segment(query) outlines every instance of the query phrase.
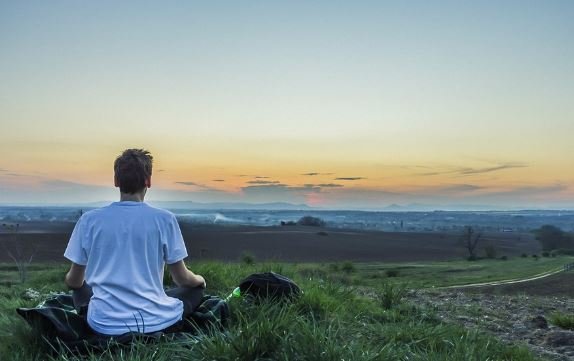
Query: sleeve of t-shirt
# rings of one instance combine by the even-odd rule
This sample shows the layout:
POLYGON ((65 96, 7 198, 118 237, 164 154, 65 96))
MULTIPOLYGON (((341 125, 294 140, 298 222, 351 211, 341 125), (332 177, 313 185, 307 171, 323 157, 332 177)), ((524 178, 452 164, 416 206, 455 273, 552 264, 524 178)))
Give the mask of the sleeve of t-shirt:
POLYGON ((164 253, 164 259, 167 264, 172 264, 182 260, 188 256, 186 248, 182 234, 178 223, 175 215, 172 215, 171 219, 167 226, 163 245, 164 253))
POLYGON ((84 266, 87 264, 88 259, 87 254, 85 248, 85 243, 86 235, 85 218, 82 216, 76 224, 72 233, 66 249, 64 255, 65 258, 76 264, 84 266))

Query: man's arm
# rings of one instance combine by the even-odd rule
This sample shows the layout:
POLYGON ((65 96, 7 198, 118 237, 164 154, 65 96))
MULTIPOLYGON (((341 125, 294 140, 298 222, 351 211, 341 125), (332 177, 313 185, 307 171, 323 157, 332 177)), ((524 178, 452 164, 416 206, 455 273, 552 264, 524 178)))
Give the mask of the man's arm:
POLYGON ((71 289, 77 289, 81 288, 84 282, 85 270, 85 266, 82 266, 75 263, 72 263, 71 267, 65 277, 65 284, 71 289))
POLYGON ((171 276, 177 286, 182 287, 191 287, 189 288, 200 287, 205 288, 206 286, 205 280, 202 276, 194 274, 192 271, 188 270, 183 260, 178 261, 178 262, 168 265, 171 276))

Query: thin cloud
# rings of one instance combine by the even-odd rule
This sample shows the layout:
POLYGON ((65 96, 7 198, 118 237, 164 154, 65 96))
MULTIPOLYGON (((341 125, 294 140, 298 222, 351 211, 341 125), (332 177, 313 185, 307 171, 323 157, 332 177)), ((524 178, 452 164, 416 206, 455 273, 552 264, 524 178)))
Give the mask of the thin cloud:
POLYGON ((517 187, 506 190, 488 193, 488 195, 493 196, 518 196, 522 197, 525 196, 542 195, 558 193, 563 192, 569 190, 569 188, 566 184, 557 183, 557 184, 537 186, 527 186, 517 187))
POLYGON ((265 184, 251 185, 240 188, 245 191, 260 190, 276 190, 299 191, 310 191, 308 190, 316 191, 320 191, 320 187, 316 185, 310 184, 306 184, 302 186, 295 186, 282 183, 274 183, 270 184, 265 184))
POLYGON ((460 170, 459 173, 462 175, 468 175, 488 173, 507 169, 518 168, 522 168, 527 167, 527 165, 515 163, 511 163, 507 164, 502 164, 497 166, 482 168, 465 168, 460 170))
POLYGON ((177 181, 179 182, 175 182, 175 183, 184 185, 193 186, 203 187, 203 185, 193 182, 189 181, 177 181))
POLYGON ((271 184, 259 184, 246 186, 241 188, 242 192, 249 197, 278 197, 276 199, 281 199, 289 201, 296 200, 302 197, 306 198, 314 194, 318 194, 322 193, 323 189, 343 188, 343 185, 333 183, 315 184, 308 183, 301 186, 299 185, 290 185, 282 183, 273 183, 271 184))
POLYGON ((429 172, 413 174, 416 176, 432 176, 444 174, 451 174, 456 172, 454 171, 432 171, 434 172, 429 172))
POLYGON ((470 192, 478 190, 483 189, 483 187, 475 185, 469 184, 452 184, 454 185, 449 185, 441 188, 440 190, 444 191, 445 192, 470 192))
POLYGON ((306 176, 310 176, 325 175, 331 175, 334 173, 324 173, 314 172, 310 172, 308 173, 304 173, 300 175, 306 176))
POLYGON ((416 176, 425 176, 446 175, 451 174, 461 176, 465 176, 481 174, 495 172, 508 169, 519 168, 524 168, 529 166, 521 163, 503 163, 494 166, 486 167, 475 168, 471 167, 457 167, 441 170, 436 170, 428 172, 419 173, 413 174, 416 176))
POLYGON ((289 185, 280 183, 275 183, 277 184, 265 184, 251 185, 243 187, 240 188, 243 190, 249 190, 268 189, 290 189, 294 188, 290 186, 289 185))
MULTIPOLYGON (((1 176, 21 177, 25 177, 29 175, 22 173, 9 172, 9 170, 5 169, 0 169, 1 176)), ((32 177, 34 177, 33 175, 32 177)))
POLYGON ((196 187, 202 189, 200 190, 213 191, 220 191, 220 190, 206 185, 190 181, 179 181, 174 183, 178 184, 182 184, 183 185, 196 187))
POLYGON ((391 164, 379 163, 376 165, 385 168, 390 168, 409 169, 434 169, 430 166, 416 165, 405 165, 391 164))
POLYGON ((83 186, 89 187, 94 186, 94 185, 69 181, 62 180, 56 179, 49 179, 51 180, 47 180, 40 182, 43 184, 48 186, 61 187, 73 187, 78 186, 85 187, 83 186))
POLYGON ((344 186, 340 184, 330 183, 325 183, 321 184, 304 184, 305 187, 312 187, 329 188, 337 188, 344 187, 344 186))
POLYGON ((257 180, 247 181, 248 184, 263 185, 276 184, 280 184, 280 182, 278 181, 273 181, 257 180))
POLYGON ((212 181, 217 182, 223 182, 226 180, 222 179, 212 179, 212 181))
POLYGON ((16 183, 12 182, 3 184, 0 179, 0 198, 2 202, 11 203, 29 202, 32 203, 74 203, 80 201, 92 202, 115 198, 117 194, 112 184, 108 185, 101 185, 81 183, 56 179, 44 179, 30 178, 25 181, 16 183))
POLYGON ((267 179, 271 177, 267 176, 253 175, 244 174, 240 174, 236 176, 241 177, 253 177, 255 179, 267 179))
POLYGON ((80 183, 71 181, 67 181, 56 179, 51 179, 49 180, 44 180, 40 182, 43 187, 52 191, 61 190, 81 190, 87 192, 93 190, 100 190, 98 189, 104 190, 113 189, 113 187, 109 186, 96 185, 92 184, 80 183))
POLYGON ((362 177, 338 177, 333 179, 335 180, 352 181, 366 179, 368 178, 362 177))
POLYGON ((241 188, 243 198, 253 202, 259 202, 280 201, 292 203, 307 203, 310 196, 321 193, 321 188, 312 186, 293 186, 281 183, 276 184, 250 185, 241 188))

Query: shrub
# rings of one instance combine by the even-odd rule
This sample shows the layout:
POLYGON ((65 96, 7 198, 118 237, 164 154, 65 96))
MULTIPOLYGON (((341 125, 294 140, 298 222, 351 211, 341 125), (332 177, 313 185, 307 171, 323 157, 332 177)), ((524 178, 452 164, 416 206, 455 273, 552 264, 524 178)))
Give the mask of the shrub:
POLYGON ((241 262, 245 264, 246 265, 252 265, 255 263, 255 259, 253 255, 249 253, 245 252, 241 254, 241 262))
POLYGON ((325 225, 325 220, 324 222, 321 218, 310 216, 304 216, 298 220, 297 223, 299 225, 305 226, 324 227, 325 225))
POLYGON ((542 257, 550 257, 550 253, 548 251, 544 251, 543 253, 542 251, 542 257))
POLYGON ((280 222, 281 226, 293 226, 297 224, 296 222, 292 221, 282 221, 280 222))
POLYGON ((379 297, 380 297, 381 305, 384 309, 390 309, 400 304, 402 300, 406 294, 407 290, 406 286, 403 284, 398 284, 387 282, 383 283, 379 297))
POLYGON ((2 243, 2 251, 9 256, 17 267, 20 281, 22 283, 26 282, 28 278, 28 271, 38 248, 22 242, 19 236, 20 224, 9 224, 3 223, 2 226, 3 230, 7 230, 9 235, 7 241, 2 243))
POLYGON ((385 271, 386 276, 389 277, 398 277, 399 273, 399 270, 395 269, 389 269, 385 271))
POLYGON ((355 267, 353 263, 350 261, 345 261, 341 266, 341 270, 347 273, 350 273, 355 271, 355 267))
POLYGON ((555 256, 560 255, 574 256, 574 249, 569 249, 559 248, 561 249, 557 249, 552 252, 555 256))
POLYGON ((350 286, 355 284, 356 282, 352 276, 352 275, 348 274, 340 274, 330 275, 329 280, 337 284, 340 284, 346 286, 350 286))
POLYGON ((500 257, 501 260, 505 260, 505 261, 509 258, 505 255, 500 257))
POLYGON ((551 225, 543 225, 542 227, 534 231, 533 232, 540 243, 544 251, 549 251, 554 249, 563 248, 570 249, 574 248, 574 241, 573 237, 569 234, 563 231, 559 228, 551 225))
POLYGON ((302 265, 297 268, 298 273, 302 275, 303 277, 311 279, 312 278, 319 278, 321 279, 326 277, 326 271, 323 269, 316 266, 310 265, 302 265))
POLYGON ((485 250, 485 254, 487 258, 492 259, 496 258, 496 250, 494 246, 495 245, 488 245, 483 249, 485 250))
POLYGON ((561 328, 570 330, 574 330, 574 315, 567 315, 559 313, 555 313, 551 315, 550 320, 551 323, 561 328))
POLYGON ((521 256, 522 258, 526 258, 529 256, 525 253, 522 253, 521 256))
POLYGON ((537 254, 533 254, 532 257, 533 259, 538 260, 539 256, 537 254))

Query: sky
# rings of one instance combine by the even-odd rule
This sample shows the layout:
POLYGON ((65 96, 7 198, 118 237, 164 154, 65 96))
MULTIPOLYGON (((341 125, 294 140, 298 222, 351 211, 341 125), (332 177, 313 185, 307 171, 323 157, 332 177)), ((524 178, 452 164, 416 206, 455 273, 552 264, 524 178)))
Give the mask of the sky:
POLYGON ((429 204, 437 207, 486 205, 498 208, 574 208, 574 40, 574 1, 161 1, 1 1, 0 9, 0 204, 53 204, 117 200, 119 191, 113 187, 113 161, 125 148, 146 148, 154 154, 154 171, 147 199, 207 202, 284 202, 336 209, 381 209, 392 204, 429 204))

